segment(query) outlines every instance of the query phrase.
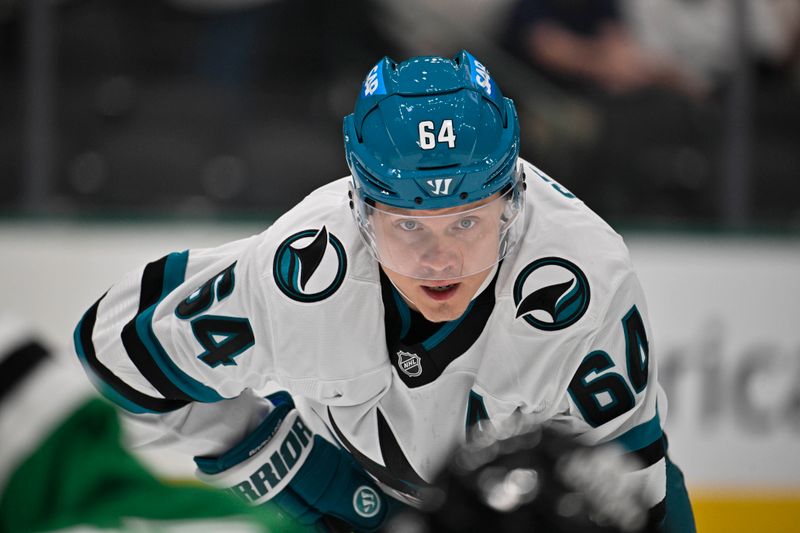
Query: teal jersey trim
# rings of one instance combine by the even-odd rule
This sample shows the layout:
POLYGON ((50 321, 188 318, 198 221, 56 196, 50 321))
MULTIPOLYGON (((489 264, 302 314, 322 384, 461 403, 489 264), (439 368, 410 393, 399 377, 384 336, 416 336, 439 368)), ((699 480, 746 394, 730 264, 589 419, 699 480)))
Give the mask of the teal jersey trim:
POLYGON ((193 378, 180 369, 171 359, 162 346, 155 335, 152 326, 152 320, 155 309, 166 296, 184 281, 188 255, 188 251, 170 254, 167 259, 164 276, 164 286, 160 297, 158 301, 140 314, 136 319, 136 332, 159 368, 171 382, 187 395, 196 401, 207 403, 217 402, 224 399, 218 392, 193 378))
POLYGON ((155 411, 147 409, 131 401, 120 394, 106 383, 103 379, 99 377, 91 367, 86 356, 84 347, 80 337, 80 333, 83 323, 83 317, 79 322, 73 334, 74 343, 79 360, 93 386, 106 398, 113 403, 131 412, 139 414, 148 413, 158 413, 155 411))
MULTIPOLYGON (((430 337, 421 343, 425 350, 429 351, 446 339, 448 335, 454 331, 463 320, 470 312, 474 306, 475 300, 473 300, 461 317, 446 323, 430 337)), ((391 288, 396 307, 400 316, 401 324, 401 329, 399 339, 404 339, 408 333, 411 325, 411 317, 409 307, 392 283, 391 288)))
POLYGON ((429 338, 421 343, 423 347, 426 351, 429 351, 443 341, 457 327, 470 312, 474 306, 475 300, 472 300, 466 310, 458 319, 448 322, 429 338))
POLYGON ((165 265, 164 278, 164 284, 159 301, 163 300, 167 295, 184 281, 188 262, 188 250, 174 253, 169 254, 165 265))
POLYGON ((392 283, 391 287, 393 296, 395 301, 396 307, 400 315, 401 323, 401 329, 399 337, 400 339, 404 339, 410 328, 411 321, 410 312, 408 306, 392 283))
POLYGON ((646 447, 661 438, 663 434, 658 411, 656 408, 656 413, 654 417, 648 421, 633 428, 627 432, 611 441, 620 445, 629 451, 635 451, 646 447))

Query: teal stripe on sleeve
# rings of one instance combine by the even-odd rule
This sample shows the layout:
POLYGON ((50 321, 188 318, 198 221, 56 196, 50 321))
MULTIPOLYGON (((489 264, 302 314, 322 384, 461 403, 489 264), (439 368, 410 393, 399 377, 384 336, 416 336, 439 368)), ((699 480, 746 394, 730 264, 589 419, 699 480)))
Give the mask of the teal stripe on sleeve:
POLYGON ((620 445, 629 451, 635 451, 646 447, 662 437, 662 430, 657 409, 655 416, 650 420, 635 427, 611 441, 620 445))
POLYGON ((159 301, 163 300, 167 295, 181 284, 185 280, 186 270, 188 262, 188 250, 169 254, 165 266, 163 288, 159 301))
POLYGON ((159 301, 142 312, 136 319, 136 331, 153 359, 166 377, 187 395, 197 401, 207 403, 219 401, 224 399, 218 392, 190 376, 183 371, 174 363, 158 340, 152 328, 152 320, 155 310, 161 301, 172 291, 184 281, 188 257, 188 251, 173 253, 169 255, 165 266, 164 285, 159 301))

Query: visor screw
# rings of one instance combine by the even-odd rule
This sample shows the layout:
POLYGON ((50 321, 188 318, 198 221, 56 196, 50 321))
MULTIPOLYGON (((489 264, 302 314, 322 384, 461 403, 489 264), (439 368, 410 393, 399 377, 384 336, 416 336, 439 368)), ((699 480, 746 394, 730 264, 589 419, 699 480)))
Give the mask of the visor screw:
POLYGON ((423 200, 421 197, 416 197, 414 200, 415 203, 419 205, 422 204, 423 200))
POLYGON ((349 206, 351 210, 354 209, 354 203, 351 199, 351 201, 349 201, 349 206))
POLYGON ((468 193, 466 192, 461 192, 459 196, 462 200, 466 199, 468 197, 468 193))

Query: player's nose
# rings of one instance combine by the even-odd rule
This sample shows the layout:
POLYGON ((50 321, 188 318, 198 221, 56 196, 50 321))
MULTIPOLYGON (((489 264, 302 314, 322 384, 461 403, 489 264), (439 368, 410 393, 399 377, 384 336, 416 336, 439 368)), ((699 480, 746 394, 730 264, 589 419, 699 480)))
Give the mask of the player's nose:
POLYGON ((463 263, 463 253, 459 247, 446 238, 439 238, 432 242, 428 243, 419 257, 420 265, 425 269, 437 274, 443 274, 447 277, 456 275, 460 272, 460 268, 463 263))

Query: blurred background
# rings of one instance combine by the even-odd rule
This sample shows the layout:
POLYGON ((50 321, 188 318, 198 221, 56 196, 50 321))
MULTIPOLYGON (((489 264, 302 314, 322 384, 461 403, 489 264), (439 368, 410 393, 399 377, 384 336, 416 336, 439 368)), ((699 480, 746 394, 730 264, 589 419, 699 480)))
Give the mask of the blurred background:
POLYGON ((800 507, 800 311, 800 0, 349 0, 331 3, 321 0, 0 0, 0 285, 4 307, 32 321, 52 344, 68 352, 72 328, 85 308, 127 270, 170 251, 217 244, 260 231, 314 188, 345 174, 340 121, 351 109, 365 73, 385 54, 399 61, 418 54, 451 55, 465 47, 484 63, 520 112, 523 156, 554 177, 615 226, 626 239, 648 295, 662 382, 670 394, 669 431, 672 455, 685 471, 702 531, 796 531, 800 507))

